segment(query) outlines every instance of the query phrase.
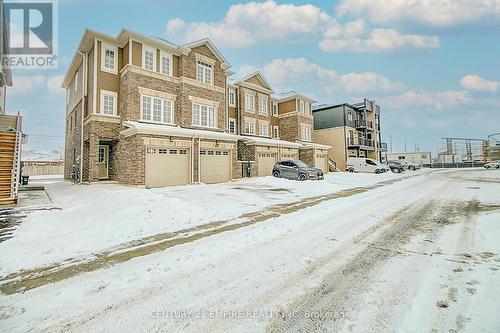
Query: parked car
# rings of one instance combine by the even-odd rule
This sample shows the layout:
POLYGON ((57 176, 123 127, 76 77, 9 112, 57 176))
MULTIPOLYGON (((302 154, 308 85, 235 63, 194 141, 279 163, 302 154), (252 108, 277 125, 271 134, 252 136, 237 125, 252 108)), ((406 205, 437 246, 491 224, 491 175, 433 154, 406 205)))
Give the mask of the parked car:
POLYGON ((401 162, 397 161, 388 161, 388 165, 390 168, 392 172, 396 173, 400 173, 404 171, 405 171, 405 167, 401 162))
POLYGON ((347 161, 346 171, 352 172, 379 173, 383 173, 389 171, 390 169, 389 165, 382 164, 376 160, 369 158, 359 158, 349 157, 347 161))
POLYGON ((500 167, 500 160, 498 161, 493 161, 484 165, 484 168, 488 169, 492 168, 499 169, 500 167))
POLYGON ((407 164, 407 169, 411 171, 415 171, 419 169, 420 169, 420 166, 421 165, 417 164, 404 160, 407 164))
POLYGON ((272 173, 274 177, 291 179, 296 180, 304 181, 308 179, 314 179, 319 180, 324 179, 324 173, 322 169, 316 168, 311 167, 305 163, 299 160, 283 160, 275 164, 273 168, 273 173, 272 173))

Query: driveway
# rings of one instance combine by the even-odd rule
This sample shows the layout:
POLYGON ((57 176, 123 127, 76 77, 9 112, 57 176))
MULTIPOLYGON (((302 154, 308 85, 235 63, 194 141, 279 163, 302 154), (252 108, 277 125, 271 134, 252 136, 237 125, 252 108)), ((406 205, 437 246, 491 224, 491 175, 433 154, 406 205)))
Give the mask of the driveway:
POLYGON ((500 196, 498 174, 477 170, 449 170, 421 173, 414 177, 391 179, 301 198, 300 191, 285 185, 276 187, 287 189, 290 195, 299 195, 298 200, 268 205, 247 215, 171 235, 167 238, 148 238, 111 251, 97 252, 96 256, 72 262, 73 270, 67 270, 62 263, 51 268, 42 265, 24 273, 20 271, 0 282, 3 326, 10 331, 25 331, 30 329, 84 331, 126 331, 132 327, 138 331, 189 331, 193 332, 248 331, 352 331, 356 332, 419 331, 498 331, 500 324, 498 317, 500 290, 496 287, 500 268, 499 221, 500 196))

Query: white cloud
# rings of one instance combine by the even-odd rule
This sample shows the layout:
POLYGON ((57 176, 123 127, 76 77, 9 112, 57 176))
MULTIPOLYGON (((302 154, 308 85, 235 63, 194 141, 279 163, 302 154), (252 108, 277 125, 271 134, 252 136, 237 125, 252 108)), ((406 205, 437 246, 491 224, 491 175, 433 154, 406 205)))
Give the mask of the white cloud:
POLYGON ((342 88, 347 92, 391 92, 403 90, 405 86, 401 82, 392 82, 386 77, 382 75, 376 73, 370 72, 364 72, 362 73, 352 73, 346 74, 341 76, 339 81, 342 88))
POLYGON ((18 76, 14 75, 13 78, 12 87, 8 88, 8 95, 16 95, 29 94, 38 91, 43 88, 46 81, 46 77, 42 75, 24 76, 18 76))
POLYGON ((259 41, 286 41, 293 42, 324 30, 335 21, 332 17, 317 7, 309 5, 278 4, 274 1, 270 0, 265 2, 251 2, 243 4, 232 5, 223 19, 213 22, 187 22, 178 18, 167 21, 166 30, 169 38, 176 38, 186 42, 202 38, 209 37, 218 45, 229 47, 248 47, 255 44, 259 41))
POLYGON ((54 93, 62 93, 65 91, 64 88, 61 87, 64 77, 64 75, 59 75, 52 77, 47 80, 47 88, 49 92, 54 93))
POLYGON ((14 75, 12 87, 8 87, 8 94, 12 96, 17 96, 24 95, 28 96, 32 94, 42 93, 47 97, 47 93, 52 94, 64 93, 65 90, 61 88, 61 84, 64 76, 62 75, 58 75, 51 77, 47 77, 43 75, 38 75, 24 76, 14 75))
POLYGON ((482 78, 477 75, 467 75, 462 78, 460 82, 462 86, 463 87, 468 90, 487 91, 495 91, 500 90, 500 81, 488 81, 482 78))
POLYGON ((446 108, 455 106, 470 102, 471 100, 468 95, 468 91, 459 91, 451 90, 432 92, 418 92, 413 90, 409 90, 400 95, 390 96, 383 99, 383 103, 393 109, 400 109, 419 108, 432 109, 440 111, 446 108))
POLYGON ((355 52, 391 52, 397 49, 427 49, 439 47, 440 43, 438 37, 433 36, 411 35, 407 35, 401 34, 397 31, 392 29, 375 29, 368 33, 361 36, 357 36, 365 31, 359 22, 350 29, 340 29, 336 31, 329 30, 325 35, 327 38, 320 42, 319 47, 326 52, 338 52, 342 51, 355 52), (328 38, 328 36, 333 37, 339 38, 328 38))
POLYGON ((481 24, 498 23, 495 19, 500 18, 500 1, 496 0, 379 0, 375 1, 371 0, 343 0, 337 7, 338 16, 346 15, 350 15, 366 17, 372 22, 377 23, 406 22, 414 22, 439 27, 448 27, 466 23, 476 22, 481 24))
MULTIPOLYGON (((289 58, 287 59, 274 59, 269 63, 262 67, 262 71, 265 76, 276 89, 289 90, 293 89, 300 90, 297 86, 308 86, 316 88, 320 87, 324 92, 329 93, 336 91, 343 91, 349 93, 384 92, 394 92, 404 89, 404 84, 390 81, 386 76, 371 72, 349 73, 340 75, 333 69, 323 67, 318 64, 313 63, 304 58, 289 58)), ((239 73, 240 77, 245 76, 257 70, 257 67, 247 65, 240 68, 239 73)))

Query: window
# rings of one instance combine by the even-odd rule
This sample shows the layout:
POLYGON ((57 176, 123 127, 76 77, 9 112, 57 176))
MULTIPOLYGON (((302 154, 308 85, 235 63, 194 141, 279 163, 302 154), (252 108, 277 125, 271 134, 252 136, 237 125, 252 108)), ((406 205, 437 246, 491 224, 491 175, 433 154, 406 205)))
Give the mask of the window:
POLYGON ((265 123, 263 125, 261 122, 259 130, 261 136, 269 136, 269 125, 265 123))
POLYGON ((311 115, 311 104, 306 102, 305 105, 305 114, 307 115, 311 115))
POLYGON ((155 58, 156 50, 152 48, 147 47, 143 45, 143 68, 144 68, 148 70, 155 71, 155 58))
POLYGON ((278 126, 274 126, 274 136, 275 138, 279 138, 279 128, 278 126))
POLYGON ((161 56, 161 73, 165 75, 172 75, 171 70, 171 58, 172 58, 170 54, 166 54, 162 53, 161 56))
POLYGON ((105 115, 115 115, 117 114, 116 110, 117 104, 116 106, 117 93, 108 91, 101 90, 101 113, 105 115))
POLYGON ((102 46, 102 51, 101 58, 102 56, 101 66, 101 70, 104 71, 116 74, 117 72, 117 48, 113 46, 104 44, 102 46))
POLYGON ((216 128, 216 111, 214 107, 205 105, 197 104, 193 104, 192 114, 192 121, 193 125, 199 126, 216 128))
POLYGON ((245 134, 255 134, 255 123, 253 122, 245 122, 245 134))
POLYGON ((347 116, 348 120, 351 121, 353 120, 353 116, 352 111, 348 111, 347 116))
POLYGON ((197 80, 206 84, 213 84, 212 79, 213 75, 212 74, 212 65, 208 63, 198 59, 197 64, 197 80))
POLYGON ((272 110, 273 116, 278 116, 278 107, 277 103, 273 102, 272 103, 272 110))
POLYGON ((400 160, 404 160, 405 158, 405 156, 398 156, 399 161, 400 160))
POLYGON ((229 91, 229 106, 234 107, 236 107, 236 93, 235 89, 230 88, 229 91))
POLYGON ((76 73, 75 77, 75 81, 74 88, 75 92, 77 92, 78 88, 78 84, 79 70, 76 73))
POLYGON ((236 120, 234 119, 230 119, 229 122, 229 132, 232 133, 236 133, 236 120))
POLYGON ((428 157, 425 155, 421 155, 421 159, 422 158, 424 159, 428 157))
POLYGON ((141 102, 141 119, 147 121, 159 122, 164 123, 173 124, 173 111, 172 113, 173 105, 173 101, 149 96, 143 94, 141 102))
POLYGON ((249 110, 255 110, 255 96, 252 94, 247 92, 246 94, 245 92, 245 108, 249 110))
POLYGON ((376 166, 376 163, 373 161, 369 159, 366 159, 366 164, 376 166))
POLYGON ((302 134, 302 140, 305 141, 311 141, 311 128, 307 126, 302 126, 301 130, 302 134))
POLYGON ((299 103, 299 107, 300 107, 299 109, 301 114, 304 114, 305 112, 305 104, 303 100, 300 100, 299 103))
POLYGON ((267 99, 263 97, 259 97, 259 113, 266 114, 267 114, 267 99))

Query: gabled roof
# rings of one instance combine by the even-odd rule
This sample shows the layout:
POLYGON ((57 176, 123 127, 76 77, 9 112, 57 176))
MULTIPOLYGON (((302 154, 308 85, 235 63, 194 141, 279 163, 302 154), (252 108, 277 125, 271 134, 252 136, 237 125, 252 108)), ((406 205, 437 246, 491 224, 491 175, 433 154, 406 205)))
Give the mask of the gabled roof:
POLYGON ((231 66, 209 39, 207 38, 183 45, 176 45, 162 38, 145 35, 126 29, 122 29, 116 37, 101 33, 90 29, 86 29, 78 46, 74 56, 63 81, 63 87, 66 88, 69 84, 79 66, 83 62, 83 57, 78 51, 85 53, 89 52, 93 46, 95 38, 123 47, 128 43, 129 39, 132 39, 147 43, 149 45, 167 50, 173 54, 180 56, 189 54, 191 48, 206 44, 208 47, 221 63, 221 68, 225 70, 229 69, 231 66))
POLYGON ((227 61, 221 53, 215 46, 208 38, 204 38, 204 39, 199 40, 185 44, 182 46, 189 49, 203 45, 206 45, 210 50, 218 59, 221 63, 221 68, 226 70, 230 68, 231 67, 227 61))
POLYGON ((257 71, 237 81, 235 84, 244 86, 248 86, 252 88, 262 88, 248 81, 250 79, 255 76, 262 84, 263 88, 272 94, 274 92, 271 86, 260 71, 257 71))

